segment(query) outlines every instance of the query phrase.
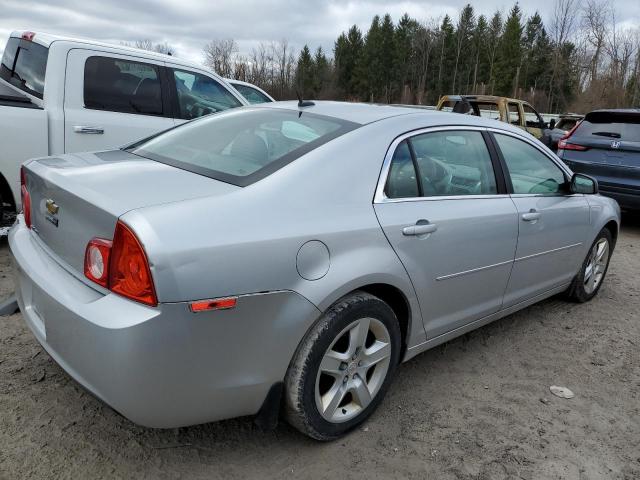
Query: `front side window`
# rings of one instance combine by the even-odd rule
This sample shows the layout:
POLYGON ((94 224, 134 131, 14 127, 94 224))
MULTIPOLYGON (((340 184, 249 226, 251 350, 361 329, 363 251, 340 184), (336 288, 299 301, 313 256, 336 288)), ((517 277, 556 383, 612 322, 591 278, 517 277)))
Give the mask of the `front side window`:
POLYGON ((537 149, 528 143, 513 137, 501 134, 495 134, 496 141, 506 164, 513 188, 513 194, 557 194, 564 193, 566 186, 566 179, 562 170, 549 158, 537 149))
POLYGON ((45 78, 48 55, 48 48, 34 42, 20 39, 15 37, 10 37, 5 48, 0 67, 0 78, 1 78, 25 92, 42 99, 44 92, 45 78))
POLYGON ((265 95, 261 92, 255 88, 251 87, 247 85, 235 83, 231 83, 234 88, 251 104, 256 104, 267 103, 272 101, 265 95))
POLYGON ((176 87, 179 111, 179 118, 190 120, 205 115, 241 106, 241 104, 228 90, 215 80, 207 76, 198 73, 179 70, 173 70, 174 78, 176 87))
POLYGON ((357 124, 330 117, 295 111, 265 108, 233 110, 199 119, 137 143, 127 149, 134 154, 239 186, 246 186, 267 176, 303 155, 331 140, 356 128, 357 124))
POLYGON ((527 105, 523 105, 524 112, 525 116, 526 126, 532 128, 541 128, 542 124, 543 124, 543 120, 538 113, 531 106, 527 105))
POLYGON ((154 115, 163 115, 162 91, 159 71, 159 67, 155 65, 102 56, 93 56, 86 59, 84 77, 84 103, 86 108, 126 113, 154 115))

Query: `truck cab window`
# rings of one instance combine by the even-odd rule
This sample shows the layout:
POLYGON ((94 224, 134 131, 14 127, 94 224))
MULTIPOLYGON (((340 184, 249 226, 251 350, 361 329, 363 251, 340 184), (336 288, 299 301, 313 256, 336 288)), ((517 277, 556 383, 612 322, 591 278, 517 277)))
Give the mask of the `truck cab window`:
POLYGON ((157 115, 163 115, 162 91, 158 66, 149 64, 108 57, 95 56, 88 58, 85 64, 84 81, 84 102, 86 108, 136 114, 157 115))

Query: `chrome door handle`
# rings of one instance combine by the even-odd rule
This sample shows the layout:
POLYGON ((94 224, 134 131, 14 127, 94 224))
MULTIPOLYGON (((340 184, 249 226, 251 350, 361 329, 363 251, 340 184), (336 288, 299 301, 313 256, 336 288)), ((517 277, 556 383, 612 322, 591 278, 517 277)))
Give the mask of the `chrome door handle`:
POLYGON ((427 224, 418 224, 410 226, 404 227, 402 231, 404 236, 418 236, 433 233, 437 230, 437 225, 429 223, 427 224))
POLYGON ((103 134, 105 130, 101 127, 87 126, 81 126, 77 125, 73 127, 74 131, 74 132, 82 134, 103 134))
POLYGON ((533 209, 532 209, 527 213, 522 214, 522 220, 529 222, 533 222, 538 221, 541 215, 540 213, 533 209))

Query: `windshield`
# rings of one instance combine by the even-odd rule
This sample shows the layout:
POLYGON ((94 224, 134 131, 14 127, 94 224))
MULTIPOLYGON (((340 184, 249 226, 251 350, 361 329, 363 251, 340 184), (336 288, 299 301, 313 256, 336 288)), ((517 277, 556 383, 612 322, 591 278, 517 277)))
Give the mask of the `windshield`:
POLYGON ((329 117, 291 110, 264 108, 247 108, 204 117, 138 143, 128 148, 131 153, 239 186, 246 186, 267 176, 308 152, 333 139, 356 128, 357 124, 329 117))
POLYGON ((43 99, 46 67, 48 56, 48 48, 33 42, 14 37, 10 37, 5 48, 4 54, 0 66, 0 77, 15 86, 24 91, 41 99, 43 99))
POLYGON ((640 142, 640 113, 618 112, 592 112, 585 117, 576 130, 574 135, 591 136, 606 138, 621 139, 633 142, 640 142))

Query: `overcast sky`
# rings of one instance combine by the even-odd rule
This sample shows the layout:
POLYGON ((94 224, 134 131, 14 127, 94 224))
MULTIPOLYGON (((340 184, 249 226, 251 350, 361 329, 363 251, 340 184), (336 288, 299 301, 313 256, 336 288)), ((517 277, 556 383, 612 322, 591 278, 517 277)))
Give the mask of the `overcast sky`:
MULTIPOLYGON (((366 31, 374 14, 390 13, 395 21, 405 12, 420 20, 449 14, 456 19, 460 8, 470 0, 403 1, 313 0, 300 1, 286 0, 53 0, 45 1, 21 0, 0 0, 0 51, 11 31, 25 29, 92 38, 117 43, 123 40, 149 39, 155 42, 167 42, 176 49, 177 55, 201 62, 203 45, 212 38, 232 38, 236 40, 242 52, 247 53, 258 43, 286 39, 297 49, 306 43, 313 49, 320 45, 329 53, 336 37, 354 23, 366 31)), ((626 25, 640 26, 640 0, 615 0, 617 21, 626 25)), ((528 16, 538 8, 546 23, 552 10, 553 0, 520 0, 520 6, 528 16)), ((507 12, 513 5, 512 1, 492 0, 477 0, 472 3, 477 13, 491 14, 497 9, 507 12)))

